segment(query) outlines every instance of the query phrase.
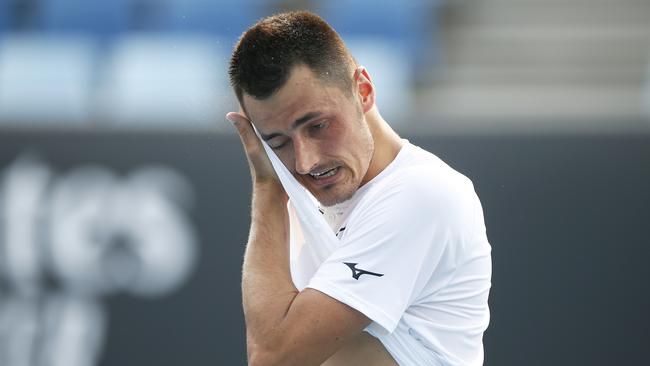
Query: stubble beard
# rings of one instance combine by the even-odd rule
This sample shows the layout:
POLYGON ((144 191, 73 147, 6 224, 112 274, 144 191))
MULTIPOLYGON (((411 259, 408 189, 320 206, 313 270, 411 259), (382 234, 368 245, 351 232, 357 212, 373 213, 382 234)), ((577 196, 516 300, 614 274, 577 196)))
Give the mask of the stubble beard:
POLYGON ((351 169, 345 165, 340 165, 340 170, 339 174, 345 174, 342 180, 331 186, 324 187, 317 193, 310 190, 322 206, 329 207, 346 201, 352 198, 360 187, 362 182, 370 167, 374 154, 374 141, 371 136, 368 140, 367 148, 364 151, 367 163, 363 168, 363 172, 359 172, 360 176, 355 181, 351 169), (341 192, 332 192, 337 190, 341 192))
POLYGON ((351 199, 360 187, 362 182, 370 167, 374 154, 374 139, 368 125, 363 116, 361 105, 356 105, 355 107, 357 114, 357 122, 360 128, 365 130, 366 139, 364 152, 367 162, 361 175, 357 177, 358 181, 353 181, 352 169, 344 164, 337 164, 340 170, 339 174, 346 174, 342 181, 336 183, 331 186, 322 187, 319 191, 315 192, 308 184, 301 183, 319 202, 322 206, 327 207, 333 206, 351 199), (341 189, 343 192, 336 193, 331 191, 341 189))
MULTIPOLYGON (((322 206, 327 207, 333 206, 340 203, 344 202, 350 199, 354 194, 358 188, 353 185, 350 187, 346 187, 351 184, 346 180, 341 181, 331 186, 327 186, 322 188, 318 195, 317 195, 312 192, 322 206), (338 193, 333 191, 338 189, 342 189, 343 191, 338 193)), ((339 174, 350 171, 341 167, 342 170, 339 174)))

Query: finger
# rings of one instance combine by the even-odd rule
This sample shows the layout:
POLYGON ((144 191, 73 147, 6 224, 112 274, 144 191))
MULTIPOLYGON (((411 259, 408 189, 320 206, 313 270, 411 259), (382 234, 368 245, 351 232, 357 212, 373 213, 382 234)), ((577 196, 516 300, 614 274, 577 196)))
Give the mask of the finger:
POLYGON ((226 119, 230 121, 236 128, 238 132, 244 127, 247 125, 251 124, 250 120, 242 113, 240 112, 230 112, 226 114, 226 119))
POLYGON ((240 111, 241 112, 230 112, 226 114, 226 118, 234 124, 240 123, 241 121, 245 121, 250 122, 250 121, 245 115, 245 114, 240 111))
POLYGON ((251 122, 244 114, 236 112, 231 112, 226 115, 227 119, 231 121, 237 130, 245 150, 253 178, 259 180, 272 179, 277 180, 277 176, 269 159, 255 131, 251 122))
POLYGON ((246 151, 248 154, 260 151, 262 147, 260 142, 256 134, 250 121, 246 116, 241 113, 235 112, 229 112, 225 117, 235 126, 246 151))

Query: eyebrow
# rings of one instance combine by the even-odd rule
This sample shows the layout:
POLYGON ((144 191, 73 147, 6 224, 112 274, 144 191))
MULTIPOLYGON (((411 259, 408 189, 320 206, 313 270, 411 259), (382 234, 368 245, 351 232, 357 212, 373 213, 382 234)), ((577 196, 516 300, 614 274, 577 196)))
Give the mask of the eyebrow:
MULTIPOLYGON (((294 130, 301 125, 306 123, 313 119, 318 117, 322 115, 322 112, 318 112, 314 111, 315 112, 309 112, 294 121, 290 126, 290 130, 294 130)), ((282 135, 282 133, 274 132, 275 133, 266 134, 260 133, 260 135, 265 142, 275 137, 282 135)))

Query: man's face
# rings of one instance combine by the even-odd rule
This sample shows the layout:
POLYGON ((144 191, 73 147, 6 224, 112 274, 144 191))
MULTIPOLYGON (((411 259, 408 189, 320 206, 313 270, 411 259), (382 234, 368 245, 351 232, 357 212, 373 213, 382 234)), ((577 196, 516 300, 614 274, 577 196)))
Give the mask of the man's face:
POLYGON ((243 100, 248 117, 261 135, 296 179, 316 197, 322 205, 328 206, 345 201, 351 197, 362 184, 366 183, 365 178, 374 152, 374 141, 363 114, 362 107, 357 95, 349 96, 340 88, 318 79, 307 66, 296 66, 284 86, 270 97, 263 100, 257 100, 245 94, 243 100))

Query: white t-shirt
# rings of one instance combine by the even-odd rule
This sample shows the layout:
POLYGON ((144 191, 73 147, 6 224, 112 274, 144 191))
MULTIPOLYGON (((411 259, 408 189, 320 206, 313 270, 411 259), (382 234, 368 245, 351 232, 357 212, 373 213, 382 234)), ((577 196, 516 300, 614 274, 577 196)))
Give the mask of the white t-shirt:
POLYGON ((305 242, 295 211, 289 202, 291 249, 291 274, 297 288, 301 290, 307 287, 320 291, 358 310, 373 321, 365 330, 380 340, 399 365, 483 365, 482 335, 489 323, 488 295, 491 284, 491 248, 487 239, 481 205, 470 180, 451 168, 434 155, 406 142, 393 162, 372 180, 359 189, 351 199, 337 206, 320 208, 340 242, 337 248, 318 248, 305 242))

